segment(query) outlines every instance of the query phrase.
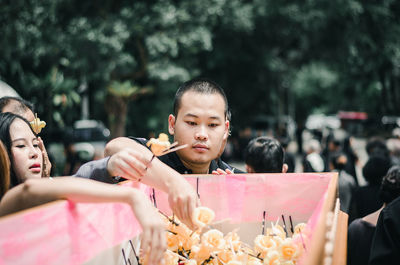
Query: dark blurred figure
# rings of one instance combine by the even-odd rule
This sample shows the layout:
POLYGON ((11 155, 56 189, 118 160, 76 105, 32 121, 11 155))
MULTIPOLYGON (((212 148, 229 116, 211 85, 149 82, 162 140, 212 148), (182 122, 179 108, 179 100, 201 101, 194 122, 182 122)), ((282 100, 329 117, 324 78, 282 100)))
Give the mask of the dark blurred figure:
POLYGON ((366 150, 368 156, 377 155, 388 157, 389 157, 389 151, 386 145, 386 141, 380 137, 372 137, 367 141, 366 150))
POLYGON ((72 131, 67 130, 65 133, 63 141, 64 149, 64 154, 66 159, 63 171, 63 175, 65 176, 69 176, 74 175, 82 164, 79 157, 78 152, 77 153, 74 147, 73 136, 73 135, 72 131))
POLYGON ((400 260, 400 197, 398 197, 383 210, 380 215, 376 226, 376 230, 372 241, 370 254, 369 265, 398 265, 400 260))
POLYGON ((390 158, 379 154, 375 154, 370 157, 365 165, 362 170, 363 175, 368 184, 365 186, 356 188, 353 194, 349 214, 349 221, 365 216, 377 210, 382 206, 382 202, 378 199, 378 193, 379 189, 383 176, 385 176, 391 166, 390 158))
MULTIPOLYGON (((379 198, 383 203, 383 207, 376 211, 364 217, 355 220, 349 225, 348 234, 348 248, 347 265, 361 265, 368 264, 373 237, 379 216, 381 212, 387 205, 400 196, 400 166, 395 166, 390 168, 387 174, 383 179, 379 191, 379 198)), ((378 264, 388 264, 383 262, 378 264)))
POLYGON ((342 149, 343 151, 347 157, 347 163, 345 167, 345 171, 350 175, 352 176, 357 186, 358 186, 358 182, 356 170, 356 165, 358 161, 358 157, 354 151, 352 145, 352 140, 353 140, 352 136, 349 136, 344 139, 343 143, 343 147, 342 149))
POLYGON ((341 142, 337 139, 334 136, 332 132, 327 136, 325 147, 322 152, 321 155, 324 160, 324 171, 330 171, 330 167, 329 164, 331 160, 331 154, 338 152, 341 150, 341 142))
POLYGON ((348 174, 345 170, 348 160, 346 155, 342 152, 337 152, 330 155, 330 171, 334 171, 338 172, 339 177, 338 181, 339 189, 340 209, 344 212, 348 213, 349 211, 350 204, 353 191, 356 186, 356 184, 352 176, 348 174))
POLYGON ((322 129, 314 129, 312 130, 311 131, 314 139, 315 138, 318 142, 322 143, 323 137, 323 133, 322 129))
POLYGON ((238 142, 239 146, 240 160, 243 160, 244 158, 244 151, 246 147, 250 141, 253 137, 252 131, 250 127, 245 127, 245 128, 239 131, 239 135, 238 142))
POLYGON ((287 173, 291 173, 295 172, 295 154, 292 153, 287 151, 288 146, 290 141, 289 142, 289 138, 285 137, 283 138, 281 138, 280 142, 285 154, 284 157, 284 163, 287 164, 288 168, 287 173))
POLYGON ((303 139, 304 123, 302 122, 303 123, 299 123, 296 129, 296 138, 298 147, 297 152, 297 153, 302 155, 303 153, 303 139))
POLYGON ((244 155, 246 166, 246 171, 249 173, 287 173, 288 166, 284 162, 284 151, 282 147, 278 141, 272 138, 266 137, 258 137, 251 140, 245 150, 244 155))

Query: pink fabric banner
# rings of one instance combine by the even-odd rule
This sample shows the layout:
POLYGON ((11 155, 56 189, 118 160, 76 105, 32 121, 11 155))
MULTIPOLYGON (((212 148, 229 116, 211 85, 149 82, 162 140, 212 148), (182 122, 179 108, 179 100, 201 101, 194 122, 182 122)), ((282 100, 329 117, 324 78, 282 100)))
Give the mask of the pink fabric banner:
MULTIPOLYGON (((216 214, 216 220, 229 218, 234 222, 251 222, 260 221, 264 210, 267 214, 267 220, 275 221, 282 215, 290 215, 298 220, 297 222, 306 222, 311 216, 327 189, 331 175, 330 173, 295 173, 291 174, 251 174, 216 176, 199 176, 198 187, 201 204, 214 210, 216 214)), ((156 191, 156 199, 157 207, 166 213, 171 214, 169 209, 167 195, 160 191, 156 191)), ((197 186, 197 177, 188 176, 187 178, 191 184, 195 187, 197 186)))
MULTIPOLYGON (((11 264, 33 264, 37 265, 76 264, 81 264, 90 260, 102 252, 138 235, 141 230, 129 206, 117 203, 92 204, 86 203, 73 204, 67 201, 61 201, 34 208, 8 217, 0 218, 0 265, 11 264)), ((216 220, 231 219, 233 223, 254 222, 261 222, 263 210, 267 212, 267 220, 275 221, 283 214, 287 216, 291 215, 295 222, 305 222, 312 219, 312 227, 316 224, 321 211, 321 207, 332 173, 310 174, 302 174, 266 174, 211 176, 199 176, 199 182, 195 176, 188 176, 189 182, 196 188, 198 182, 198 188, 201 200, 203 206, 208 206, 216 212, 216 220)), ((155 196, 158 208, 167 214, 171 213, 168 204, 167 195, 157 190, 155 196)), ((153 191, 148 187, 127 182, 123 185, 135 186, 141 189, 151 196, 153 191)))
POLYGON ((24 211, 20 213, 6 217, 0 219, 0 265, 7 264, 36 264, 48 265, 65 264, 81 264, 90 259, 105 249, 115 246, 125 239, 131 238, 140 233, 141 229, 134 216, 129 205, 118 203, 103 203, 99 204, 81 203, 76 204, 66 201, 60 201, 24 211))

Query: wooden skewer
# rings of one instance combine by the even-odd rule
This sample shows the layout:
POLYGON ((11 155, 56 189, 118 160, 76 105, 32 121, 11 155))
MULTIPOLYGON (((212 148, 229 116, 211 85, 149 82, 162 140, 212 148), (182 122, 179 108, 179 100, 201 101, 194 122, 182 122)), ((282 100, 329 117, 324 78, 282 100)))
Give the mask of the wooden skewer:
POLYGON ((188 259, 189 259, 189 255, 187 254, 186 250, 182 248, 182 255, 188 259))
POLYGON ((178 142, 174 142, 174 143, 167 147, 161 151, 161 155, 160 156, 164 155, 164 153, 170 150, 175 146, 178 145, 178 142))
POLYGON ((234 250, 233 244, 231 238, 229 240, 231 250, 234 256, 236 257, 236 254, 234 250))
POLYGON ((38 118, 37 113, 35 113, 35 131, 37 134, 37 129, 39 126, 37 116, 38 118))
POLYGON ((182 260, 187 261, 188 259, 183 256, 180 255, 176 253, 171 251, 172 250, 167 249, 167 253, 168 252, 176 256, 177 256, 182 260))
POLYGON ((250 256, 258 259, 262 261, 264 259, 260 258, 257 254, 257 256, 249 253, 245 251, 244 252, 242 248, 243 253, 244 253, 250 256))
POLYGON ((128 264, 124 250, 125 249, 122 249, 123 259, 124 259, 125 265, 129 265, 128 264))
POLYGON ((262 226, 262 235, 266 234, 265 233, 265 227, 266 215, 266 211, 263 211, 263 215, 262 226))
POLYGON ((173 224, 177 226, 181 225, 175 221, 176 220, 172 219, 166 215, 166 214, 159 210, 157 211, 161 214, 169 221, 173 224))
POLYGON ((224 265, 226 265, 226 263, 221 260, 218 256, 217 254, 211 253, 211 256, 215 258, 219 261, 224 265))
POLYGON ((136 252, 136 251, 131 240, 129 240, 129 242, 134 253, 134 255, 137 261, 137 264, 140 265, 140 259, 136 252))
POLYGON ((199 188, 199 179, 197 176, 196 181, 196 192, 198 196, 199 200, 200 199, 199 188))
POLYGON ((289 214, 290 225, 290 229, 293 235, 294 231, 293 225, 292 218, 289 214))
POLYGON ((156 198, 155 195, 155 190, 153 187, 152 192, 152 196, 155 209, 156 208, 157 208, 156 198))
POLYGON ((174 152, 181 149, 185 148, 189 145, 186 144, 184 145, 178 146, 174 148, 170 149, 169 149, 166 151, 162 152, 162 155, 168 154, 169 153, 174 152))
POLYGON ((166 150, 170 149, 175 146, 178 145, 178 142, 173 142, 175 143, 172 143, 169 147, 164 150, 166 150))
POLYGON ((177 235, 177 233, 167 229, 166 231, 172 234, 177 235))
POLYGON ((284 215, 282 213, 283 226, 285 234, 286 232, 286 237, 288 237, 288 232, 286 227, 286 223, 284 215))
POLYGON ((304 250, 307 251, 306 246, 302 235, 301 228, 299 232, 300 234, 300 236, 304 250))

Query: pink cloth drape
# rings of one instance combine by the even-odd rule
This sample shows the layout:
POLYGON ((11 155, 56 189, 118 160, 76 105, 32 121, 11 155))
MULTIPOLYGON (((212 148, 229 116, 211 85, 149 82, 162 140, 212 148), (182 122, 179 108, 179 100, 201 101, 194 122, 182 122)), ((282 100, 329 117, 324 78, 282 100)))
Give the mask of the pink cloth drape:
MULTIPOLYGON (((82 203, 74 204, 67 201, 60 201, 31 209, 8 217, 0 218, 0 265, 11 264, 33 264, 37 265, 76 264, 81 264, 90 260, 100 253, 138 235, 141 230, 129 206, 118 203, 106 203, 98 204, 82 203)), ((263 210, 267 212, 267 220, 275 222, 282 214, 291 216, 295 222, 309 222, 312 228, 316 225, 321 211, 321 206, 327 190, 332 173, 311 174, 304 173, 300 174, 245 174, 218 176, 199 176, 198 187, 202 205, 210 207, 216 212, 216 220, 230 219, 234 224, 257 222, 261 223, 263 210)), ((155 197, 158 208, 164 212, 170 214, 167 195, 160 191, 155 191, 155 197)), ((139 184, 140 189, 151 195, 152 189, 139 184)), ((187 178, 196 189, 197 182, 196 177, 187 178)), ((123 185, 139 186, 128 182, 123 185)))

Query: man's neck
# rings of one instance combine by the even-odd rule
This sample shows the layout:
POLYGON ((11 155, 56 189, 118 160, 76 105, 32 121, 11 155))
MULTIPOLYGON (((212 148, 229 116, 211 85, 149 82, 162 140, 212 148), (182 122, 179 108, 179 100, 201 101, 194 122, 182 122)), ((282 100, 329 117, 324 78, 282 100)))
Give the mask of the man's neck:
POLYGON ((202 164, 196 164, 188 162, 185 161, 181 159, 182 162, 185 167, 191 170, 193 174, 207 174, 209 173, 209 169, 211 162, 206 163, 202 164))

